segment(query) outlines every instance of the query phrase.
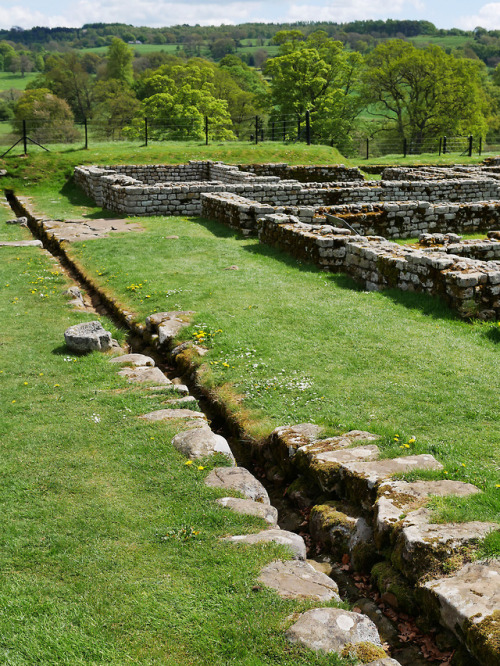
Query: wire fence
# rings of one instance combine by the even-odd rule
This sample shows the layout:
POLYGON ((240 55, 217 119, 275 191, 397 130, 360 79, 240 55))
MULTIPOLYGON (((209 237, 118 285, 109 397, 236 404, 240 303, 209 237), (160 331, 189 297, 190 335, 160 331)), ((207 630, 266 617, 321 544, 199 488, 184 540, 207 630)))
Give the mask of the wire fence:
MULTIPOLYGON (((146 146, 151 142, 172 141, 196 141, 204 143, 234 141, 258 143, 271 141, 287 143, 303 142, 308 144, 325 142, 318 141, 310 115, 306 113, 303 117, 292 114, 276 116, 258 116, 234 118, 230 123, 197 115, 190 119, 184 118, 161 119, 143 117, 127 122, 120 118, 90 119, 79 123, 51 118, 29 118, 24 120, 0 122, 0 158, 12 151, 27 153, 33 149, 60 150, 67 146, 88 148, 93 144, 109 141, 134 141, 146 146)), ((470 136, 435 137, 418 140, 387 139, 378 136, 359 139, 354 147, 358 157, 369 159, 390 155, 407 157, 425 154, 469 156, 500 151, 500 137, 486 139, 470 136)))
POLYGON ((294 142, 312 143, 312 131, 310 117, 308 113, 301 117, 294 115, 280 116, 275 118, 259 116, 234 118, 230 123, 197 115, 191 119, 177 118, 170 120, 144 117, 128 122, 115 118, 85 120, 80 123, 47 118, 29 118, 22 120, 0 122, 0 145, 6 149, 0 151, 0 157, 4 156, 14 149, 28 153, 33 146, 47 150, 58 150, 60 146, 74 146, 80 144, 87 148, 93 144, 105 141, 137 141, 147 146, 150 142, 165 141, 199 141, 208 144, 213 141, 246 141, 256 143, 267 141, 294 142))

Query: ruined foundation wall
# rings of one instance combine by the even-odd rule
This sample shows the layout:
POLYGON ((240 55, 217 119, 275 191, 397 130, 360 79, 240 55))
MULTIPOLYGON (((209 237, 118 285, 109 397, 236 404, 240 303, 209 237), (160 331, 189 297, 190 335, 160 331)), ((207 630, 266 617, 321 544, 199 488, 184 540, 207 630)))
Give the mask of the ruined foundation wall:
POLYGON ((324 166, 306 165, 295 165, 291 166, 285 163, 271 163, 267 164, 238 165, 243 170, 259 176, 276 176, 282 179, 293 179, 303 183, 326 183, 331 181, 338 182, 353 182, 364 181, 363 175, 357 167, 346 167, 343 165, 328 165, 324 166))
POLYGON ((297 258, 311 262, 326 270, 346 272, 370 291, 393 287, 406 291, 422 292, 443 297, 462 317, 479 317, 483 319, 498 319, 500 315, 500 263, 480 261, 440 252, 420 250, 401 246, 378 237, 361 237, 347 234, 331 233, 327 227, 316 227, 292 222, 283 215, 267 215, 258 221, 259 240, 285 250, 297 258))

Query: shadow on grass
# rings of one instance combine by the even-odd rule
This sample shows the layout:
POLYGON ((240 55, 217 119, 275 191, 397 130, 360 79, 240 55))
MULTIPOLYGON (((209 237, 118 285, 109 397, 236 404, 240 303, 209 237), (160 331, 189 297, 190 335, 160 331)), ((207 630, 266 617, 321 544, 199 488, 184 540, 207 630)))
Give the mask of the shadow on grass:
POLYGON ((438 296, 432 296, 428 294, 412 292, 407 292, 392 288, 378 292, 384 297, 390 300, 397 305, 403 305, 405 308, 419 311, 424 315, 436 319, 448 321, 464 321, 438 296))
POLYGON ((243 240, 244 236, 237 230, 231 228, 219 222, 206 218, 198 217, 188 218, 206 229, 216 237, 219 238, 232 238, 238 240, 243 240))
POLYGON ((67 356, 72 354, 71 350, 64 344, 54 348, 51 352, 52 355, 61 356, 67 356))
MULTIPOLYGON (((257 242, 245 245, 245 251, 262 256, 270 257, 296 269, 301 272, 316 273, 321 273, 325 280, 334 284, 337 288, 350 291, 363 292, 365 288, 348 275, 341 273, 330 273, 324 272, 314 264, 302 261, 279 249, 257 242)), ((407 292, 392 288, 376 293, 398 305, 403 305, 406 309, 417 310, 426 316, 441 320, 452 321, 461 321, 458 315, 439 297, 421 293, 407 292)), ((228 234, 238 238, 239 234, 228 234)), ((500 328, 497 335, 500 341, 500 328)))
POLYGON ((500 323, 499 321, 498 325, 487 329, 484 333, 484 337, 493 342, 497 344, 500 343, 500 323))
POLYGON ((68 202, 75 206, 82 206, 88 208, 94 208, 94 212, 82 214, 82 219, 100 219, 105 218, 110 219, 117 218, 117 214, 104 208, 97 207, 94 200, 90 198, 77 186, 72 177, 60 190, 60 194, 66 198, 68 202))

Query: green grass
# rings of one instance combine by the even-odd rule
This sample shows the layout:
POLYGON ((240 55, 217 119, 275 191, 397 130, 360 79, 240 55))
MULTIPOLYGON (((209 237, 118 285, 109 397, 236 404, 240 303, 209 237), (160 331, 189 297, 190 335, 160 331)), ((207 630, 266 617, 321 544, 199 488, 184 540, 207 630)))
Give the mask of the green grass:
POLYGON ((0 168, 7 169, 7 176, 2 179, 3 188, 29 188, 29 194, 38 196, 38 190, 32 189, 37 185, 57 196, 57 191, 70 180, 75 166, 81 164, 137 164, 160 163, 173 164, 184 163, 190 160, 220 160, 234 164, 240 163, 285 162, 292 164, 333 164, 347 162, 336 149, 327 146, 298 144, 285 144, 277 142, 261 143, 257 145, 247 142, 213 143, 208 146, 200 142, 183 143, 175 142, 151 143, 146 147, 137 142, 123 142, 111 143, 107 142, 89 146, 89 150, 85 150, 79 145, 68 147, 50 146, 50 153, 45 152, 35 146, 29 146, 29 160, 19 153, 23 149, 20 147, 0 160, 0 168))
POLYGON ((138 313, 140 321, 155 310, 190 309, 196 311, 195 324, 189 335, 203 328, 214 333, 204 375, 205 384, 229 398, 252 434, 262 436, 278 425, 312 421, 336 432, 357 428, 381 434, 386 455, 402 454, 392 436, 417 437, 408 453, 432 453, 445 465, 446 477, 477 483, 485 494, 457 502, 454 514, 459 519, 499 520, 498 459, 500 452, 500 427, 497 418, 500 362, 498 354, 499 331, 497 325, 460 322, 439 300, 402 292, 364 293, 345 276, 327 275, 250 239, 244 240, 216 222, 178 218, 150 218, 142 221, 148 232, 77 244, 71 250, 98 283, 138 313), (239 271, 223 270, 237 264, 239 271), (177 234, 178 240, 165 238, 177 234))
MULTIPOLYGON (((142 55, 150 53, 161 52, 176 54, 178 44, 130 44, 129 46, 136 52, 142 55)), ((83 53, 90 52, 97 53, 101 55, 106 55, 109 48, 108 46, 103 46, 99 47, 93 47, 78 49, 83 53)), ((182 48, 182 44, 178 46, 182 48)))
MULTIPOLYGON (((464 234, 459 234, 462 240, 483 240, 487 238, 487 234, 476 232, 478 233, 464 234)), ((414 238, 398 239, 392 241, 400 245, 413 245, 418 243, 418 237, 412 237, 414 238)))
MULTIPOLYGON (((448 477, 477 483, 485 493, 474 498, 447 503, 449 514, 441 507, 441 516, 469 519, 499 520, 498 459, 500 451, 500 429, 498 423, 498 355, 499 331, 497 325, 460 322, 438 299, 392 291, 375 294, 360 292, 354 283, 344 276, 327 275, 248 239, 244 240, 214 222, 173 218, 148 218, 142 221, 148 232, 75 245, 74 253, 93 277, 142 318, 154 310, 191 309, 196 311, 195 324, 224 332, 216 334, 207 362, 206 383, 229 398, 248 428, 257 436, 269 432, 275 425, 312 420, 334 431, 356 428, 367 429, 383 435, 386 456, 402 453, 393 441, 394 434, 418 438, 411 453, 431 452, 444 464, 448 477), (234 263, 240 271, 223 270, 234 263), (179 240, 166 240, 168 235, 180 235, 179 240)), ((88 162, 163 161, 176 161, 182 156, 175 144, 169 155, 160 153, 165 147, 153 146, 148 156, 131 146, 94 150, 91 155, 81 152, 3 160, 10 174, 6 182, 35 198, 39 210, 56 217, 102 216, 110 213, 98 209, 67 179, 72 165, 85 155, 88 162)), ((232 161, 259 161, 248 145, 233 146, 232 161)), ((288 162, 307 163, 309 155, 304 146, 292 146, 288 162)), ((204 146, 184 146, 185 160, 204 146)), ((260 158, 265 150, 277 148, 267 145, 257 147, 260 158)))
POLYGON ((471 41, 471 37, 466 35, 431 36, 427 35, 419 35, 408 39, 416 46, 424 46, 428 44, 440 46, 444 49, 454 49, 464 47, 467 43, 471 41))
POLYGON ((20 74, 16 73, 0 72, 0 91, 12 89, 24 90, 28 84, 38 76, 38 73, 27 73, 24 77, 20 74))
MULTIPOLYGON (((1 503, 0 594, 1 662, 17 666, 37 664, 170 664, 321 665, 342 663, 334 657, 317 656, 286 643, 283 631, 289 614, 308 608, 311 604, 283 601, 266 589, 252 590, 261 567, 284 552, 278 546, 238 547, 220 542, 221 535, 251 532, 263 526, 260 521, 218 508, 213 499, 221 493, 204 488, 203 479, 208 470, 187 467, 170 442, 180 425, 150 424, 135 417, 160 406, 167 395, 130 387, 107 362, 106 355, 75 356, 63 345, 64 328, 92 316, 71 312, 60 294, 67 284, 64 277, 48 256, 35 248, 0 248, 0 336, 2 351, 0 378, 1 503), (183 527, 199 532, 185 541, 180 537, 183 527)), ((119 335, 106 319, 103 324, 119 335)))
POLYGON ((358 166, 362 170, 364 165, 379 165, 396 166, 441 165, 443 166, 457 164, 479 164, 487 157, 495 155, 497 153, 484 153, 480 156, 474 153, 472 157, 465 156, 458 153, 453 153, 439 156, 437 153, 428 153, 430 154, 408 155, 405 159, 401 153, 376 157, 371 157, 367 160, 361 157, 350 159, 351 164, 358 166))
POLYGON ((0 196, 0 241, 7 241, 32 240, 32 236, 28 230, 17 225, 7 225, 6 221, 15 218, 15 215, 10 208, 9 204, 4 197, 0 196))

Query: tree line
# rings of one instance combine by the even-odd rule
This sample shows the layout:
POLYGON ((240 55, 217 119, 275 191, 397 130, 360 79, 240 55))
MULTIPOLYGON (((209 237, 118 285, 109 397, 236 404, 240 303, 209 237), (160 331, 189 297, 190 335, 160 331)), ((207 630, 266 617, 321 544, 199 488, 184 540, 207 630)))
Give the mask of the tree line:
MULTIPOLYGON (((213 59, 218 60, 251 41, 254 46, 265 48, 278 32, 298 29, 306 36, 314 32, 323 31, 332 39, 340 41, 351 49, 366 53, 382 41, 395 38, 410 39, 417 37, 423 40, 438 38, 460 37, 460 45, 445 47, 450 51, 457 48, 462 56, 481 60, 490 67, 495 67, 500 61, 500 30, 488 31, 480 26, 469 32, 458 28, 439 29, 428 20, 389 20, 361 20, 343 23, 323 21, 304 21, 292 23, 248 23, 235 25, 205 26, 185 24, 160 28, 140 27, 119 23, 88 23, 79 28, 62 28, 35 27, 25 30, 17 27, 9 30, 0 30, 0 40, 10 43, 15 49, 44 55, 48 52, 101 47, 108 47, 115 36, 130 44, 176 45, 188 56, 209 54, 213 59)), ((242 58, 247 60, 247 64, 254 65, 252 53, 243 53, 242 58)))
POLYGON ((250 67, 234 54, 225 55, 218 63, 199 57, 181 58, 176 55, 158 52, 134 59, 134 48, 118 37, 113 38, 104 57, 94 53, 73 51, 52 54, 45 60, 43 69, 16 100, 5 100, 18 131, 24 119, 39 119, 39 140, 50 140, 50 128, 60 136, 62 127, 66 128, 66 140, 70 140, 74 121, 90 120, 103 138, 118 135, 133 138, 143 135, 146 117, 151 121, 150 137, 161 139, 205 138, 207 117, 212 139, 230 140, 242 137, 242 128, 247 119, 258 115, 268 123, 278 122, 282 117, 310 118, 313 141, 335 145, 345 155, 350 155, 358 136, 379 136, 419 144, 436 135, 482 135, 499 130, 500 72, 496 70, 491 78, 483 62, 447 53, 438 46, 429 45, 419 48, 402 39, 386 39, 365 55, 350 49, 321 30, 306 32, 295 29, 276 32, 272 40, 278 53, 264 63, 262 72, 250 67))

